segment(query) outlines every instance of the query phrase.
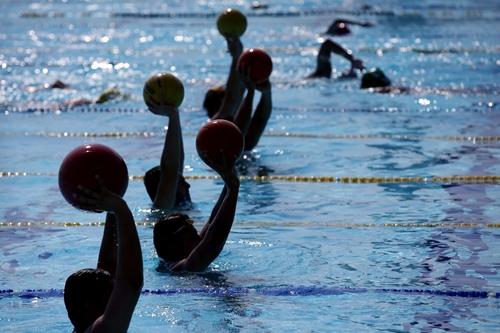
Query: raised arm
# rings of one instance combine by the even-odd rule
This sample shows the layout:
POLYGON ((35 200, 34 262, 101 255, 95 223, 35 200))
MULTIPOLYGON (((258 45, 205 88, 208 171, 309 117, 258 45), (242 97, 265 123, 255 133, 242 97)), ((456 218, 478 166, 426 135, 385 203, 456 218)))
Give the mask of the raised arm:
POLYGON ((214 116, 213 119, 232 119, 243 98, 244 86, 239 76, 237 65, 240 54, 241 55, 243 48, 242 44, 239 38, 226 38, 228 47, 228 51, 231 55, 232 59, 229 73, 225 88, 225 94, 221 106, 218 111, 214 116))
POLYGON ((252 115, 253 105, 253 101, 255 93, 255 85, 250 79, 248 74, 251 68, 246 68, 244 73, 239 73, 247 89, 247 93, 238 111, 234 117, 233 122, 237 125, 244 136, 245 136, 249 128, 252 115))
POLYGON ((167 132, 160 162, 160 179, 155 199, 153 203, 155 207, 163 209, 171 209, 175 204, 176 195, 179 177, 182 171, 183 151, 179 113, 176 107, 162 105, 157 107, 153 112, 159 114, 166 115, 169 119, 167 132))
POLYGON ((370 22, 364 21, 365 22, 345 19, 338 19, 333 22, 337 24, 343 23, 346 24, 356 25, 364 27, 372 27, 374 24, 370 22))
POLYGON ((323 43, 322 47, 322 49, 324 44, 325 49, 336 54, 341 56, 350 62, 352 68, 360 69, 364 69, 364 67, 361 60, 360 60, 356 58, 352 55, 352 51, 344 48, 340 45, 328 39, 323 43))
POLYGON ((319 50, 317 58, 317 66, 315 71, 307 77, 312 78, 323 77, 330 78, 332 69, 330 60, 330 56, 331 52, 340 55, 351 63, 351 75, 354 69, 364 69, 362 61, 353 57, 352 52, 344 48, 340 45, 334 42, 329 39, 323 42, 319 50))
POLYGON ((272 101, 271 84, 269 80, 266 81, 257 85, 257 89, 261 92, 261 97, 259 103, 256 108, 249 127, 245 134, 245 150, 250 151, 255 148, 259 141, 264 131, 271 114, 272 110, 272 101))
POLYGON ((200 242, 187 258, 179 262, 173 270, 194 271, 200 271, 205 269, 221 252, 225 244, 233 223, 235 214, 239 189, 239 180, 234 166, 220 175, 224 178, 225 186, 221 194, 222 201, 216 213, 212 214, 213 220, 207 222, 208 227, 203 233, 203 237, 200 242))
POLYGON ((118 248, 116 229, 116 218, 114 214, 108 212, 106 216, 106 220, 98 258, 97 268, 105 270, 115 277, 115 272, 117 264, 117 246, 118 248))
POLYGON ((227 192, 227 187, 224 183, 224 187, 216 203, 213 208, 210 216, 207 223, 205 224, 199 234, 199 235, 202 240, 205 236, 211 224, 215 219, 215 217, 217 214, 226 196, 227 192))
POLYGON ((99 181, 99 190, 95 191, 87 189, 81 189, 85 194, 86 203, 95 207, 101 210, 107 211, 115 216, 118 242, 117 261, 114 287, 110 298, 107 304, 104 314, 99 317, 86 331, 94 333, 101 332, 126 332, 128 328, 132 315, 140 295, 143 283, 143 268, 141 248, 133 216, 125 201, 119 196, 111 192, 105 188, 101 181, 99 181))

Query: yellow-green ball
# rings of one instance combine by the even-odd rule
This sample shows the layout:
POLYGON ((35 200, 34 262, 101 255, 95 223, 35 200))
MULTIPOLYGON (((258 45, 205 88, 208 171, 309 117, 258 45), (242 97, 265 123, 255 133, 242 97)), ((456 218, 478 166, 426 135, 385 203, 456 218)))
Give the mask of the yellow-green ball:
POLYGON ((226 37, 239 37, 243 35, 246 30, 247 26, 247 21, 245 15, 239 11, 234 9, 228 8, 224 12, 220 14, 217 20, 217 27, 220 34, 226 37))
POLYGON ((160 104, 164 104, 177 107, 181 105, 184 97, 184 88, 182 82, 174 75, 170 73, 160 73, 150 77, 146 82, 143 89, 143 97, 145 102, 148 107, 153 107, 160 104))

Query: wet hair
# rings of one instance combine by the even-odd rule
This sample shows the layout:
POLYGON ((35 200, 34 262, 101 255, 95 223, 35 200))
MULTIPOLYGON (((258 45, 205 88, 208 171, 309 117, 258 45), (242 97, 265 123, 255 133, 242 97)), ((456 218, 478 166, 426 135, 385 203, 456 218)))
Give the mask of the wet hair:
POLYGON ((339 20, 335 20, 329 27, 326 33, 332 35, 338 35, 338 36, 350 34, 351 32, 349 28, 345 22, 339 20))
MULTIPOLYGON (((144 183, 148 194, 152 201, 154 202, 158 188, 160 180, 161 175, 161 171, 160 166, 156 166, 146 172, 144 179, 144 183)), ((190 185, 183 176, 179 176, 176 194, 175 206, 181 206, 185 204, 190 204, 191 200, 189 191, 190 185), (186 188, 185 192, 180 190, 181 188, 186 188)))
POLYGON ((93 269, 89 268, 80 270, 74 273, 67 278, 64 289, 64 301, 70 321, 74 326, 76 332, 82 332, 92 324, 100 316, 104 313, 107 304, 112 292, 114 284, 113 278, 109 272, 101 269, 93 269))
POLYGON ((361 81, 361 88, 364 89, 371 88, 386 87, 391 85, 391 81, 390 80, 381 69, 377 68, 371 70, 364 74, 363 75, 361 81))
POLYGON ((225 95, 225 90, 224 86, 218 86, 208 90, 205 96, 203 103, 203 107, 206 111, 209 118, 213 118, 213 117, 217 112, 221 106, 225 95))
MULTIPOLYGON (((154 246, 159 257, 168 262, 176 262, 187 257, 191 250, 186 247, 183 243, 184 239, 183 237, 178 237, 175 234, 181 227, 186 225, 188 219, 190 219, 188 215, 175 213, 177 214, 171 214, 166 217, 159 220, 154 226, 153 235, 154 246)), ((197 234, 193 226, 192 231, 197 234)))

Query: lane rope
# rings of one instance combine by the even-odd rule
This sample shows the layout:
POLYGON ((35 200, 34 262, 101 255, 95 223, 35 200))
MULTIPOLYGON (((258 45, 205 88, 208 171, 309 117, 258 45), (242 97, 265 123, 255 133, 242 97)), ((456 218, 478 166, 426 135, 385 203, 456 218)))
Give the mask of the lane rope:
MULTIPOLYGON (((18 106, 7 104, 0 104, 0 112, 8 115, 12 113, 31 114, 48 114, 68 112, 93 113, 149 113, 148 109, 141 107, 121 107, 99 106, 76 106, 72 107, 58 104, 54 105, 36 105, 30 106, 28 101, 27 106, 18 106)), ((273 107, 273 111, 300 112, 316 112, 339 113, 408 113, 412 112, 417 113, 427 113, 431 112, 427 108, 415 109, 392 107, 354 108, 320 107, 278 107, 273 107)), ((446 108, 438 110, 433 110, 432 112, 448 113, 453 114, 464 112, 469 113, 485 113, 490 112, 499 105, 495 102, 489 102, 482 105, 463 107, 446 108)), ((180 108, 181 112, 203 112, 201 107, 190 106, 180 108)), ((305 83, 310 84, 309 80, 305 83)), ((39 103, 35 101, 31 103, 39 103)))
MULTIPOLYGON (((485 143, 493 143, 500 142, 500 136, 464 136, 456 135, 434 136, 401 135, 379 134, 314 134, 285 132, 267 131, 262 135, 267 137, 317 139, 340 140, 390 140, 413 141, 427 140, 456 142, 485 143)), ((48 131, 26 132, 0 132, 0 136, 46 137, 51 138, 128 138, 135 137, 144 138, 164 136, 166 132, 138 131, 91 132, 62 132, 48 131)), ((196 136, 197 132, 185 132, 184 136, 196 136)))
MULTIPOLYGON (((360 288, 308 286, 289 286, 287 287, 209 287, 187 288, 142 289, 141 294, 147 296, 153 295, 157 296, 191 295, 200 295, 220 297, 250 295, 277 296, 281 297, 318 296, 328 296, 348 294, 363 294, 370 293, 416 295, 423 295, 449 297, 474 298, 480 298, 484 299, 489 298, 496 299, 500 298, 500 292, 491 291, 457 290, 444 290, 401 288, 360 288)), ((64 293, 63 289, 28 289, 16 291, 12 289, 4 289, 0 291, 0 298, 13 297, 25 299, 42 298, 63 297, 64 293)))
MULTIPOLYGON (((348 229, 355 228, 362 229, 369 228, 418 229, 437 228, 460 229, 484 228, 493 229, 500 229, 500 223, 475 223, 459 221, 455 222, 442 222, 430 223, 426 222, 420 223, 343 223, 325 222, 303 221, 238 221, 238 228, 251 228, 274 227, 325 227, 343 229, 348 229)), ((0 227, 23 228, 63 227, 65 228, 78 227, 104 227, 105 221, 84 222, 72 221, 0 221, 0 227)), ((136 226, 141 227, 153 227, 155 222, 143 220, 145 221, 136 221, 136 226)))
MULTIPOLYGON (((334 176, 301 176, 279 175, 273 175, 269 176, 239 176, 240 181, 267 182, 294 182, 317 183, 359 184, 407 184, 411 183, 430 184, 500 184, 500 176, 496 175, 491 175, 459 176, 455 175, 451 176, 407 177, 350 177, 346 176, 342 177, 334 176)), ((0 171, 0 178, 21 177, 52 177, 57 176, 57 173, 45 172, 20 172, 0 171)), ((185 180, 221 180, 221 177, 217 175, 184 175, 185 180)), ((143 180, 144 176, 131 175, 129 180, 143 180)))

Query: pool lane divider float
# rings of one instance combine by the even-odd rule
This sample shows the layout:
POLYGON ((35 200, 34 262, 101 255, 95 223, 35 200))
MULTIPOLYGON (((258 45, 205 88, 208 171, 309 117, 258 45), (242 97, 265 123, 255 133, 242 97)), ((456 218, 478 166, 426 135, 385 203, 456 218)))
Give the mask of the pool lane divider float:
MULTIPOLYGON (((486 184, 495 185, 500 184, 500 175, 455 176, 441 176, 419 177, 350 177, 346 176, 342 177, 330 176, 303 176, 281 175, 272 175, 270 176, 239 176, 240 181, 267 182, 289 182, 312 183, 326 183, 349 184, 447 184, 461 185, 472 184, 486 184)), ((57 173, 29 172, 20 172, 0 171, 0 178, 23 177, 52 177, 57 176, 57 173)), ((187 175, 183 177, 187 180, 221 180, 221 177, 216 175, 187 175)), ((133 175, 128 178, 135 181, 138 180, 142 181, 145 176, 135 176, 133 175)))
MULTIPOLYGON (((496 143, 500 142, 500 136, 461 136, 457 135, 437 136, 396 135, 384 134, 315 134, 301 133, 283 132, 267 131, 262 134, 266 137, 278 137, 308 139, 346 140, 390 140, 411 141, 432 140, 436 141, 467 142, 474 144, 483 144, 496 143)), ((164 137, 166 132, 136 131, 92 132, 66 132, 44 131, 36 132, 0 132, 0 136, 46 137, 51 138, 127 138, 136 137, 140 138, 159 137, 164 137)), ((196 132, 187 132, 183 135, 190 136, 197 136, 196 132)))
MULTIPOLYGON (((149 110, 145 108, 121 107, 91 106, 74 106, 60 105, 56 103, 47 105, 42 104, 35 105, 38 103, 27 101, 24 107, 21 107, 8 104, 0 104, 0 113, 7 115, 12 113, 27 114, 58 114, 68 112, 91 113, 149 113, 149 110)), ((301 112, 316 112, 339 113, 430 113, 429 108, 410 109, 406 108, 388 107, 358 108, 316 107, 286 107, 274 106, 272 111, 301 112)), ((433 113, 457 114, 462 112, 487 113, 491 113, 498 107, 498 103, 488 102, 472 106, 447 108, 439 110, 432 110, 433 113)), ((202 112, 200 106, 188 106, 180 108, 184 112, 202 112)), ((477 88, 471 92, 479 92, 477 88)), ((487 90, 488 94, 491 91, 487 90)))
MULTIPOLYGON (((257 228, 268 227, 325 227, 341 229, 349 229, 356 228, 360 229, 373 228, 390 228, 415 229, 430 228, 467 229, 480 228, 495 229, 500 228, 500 223, 472 223, 456 221, 455 223, 451 222, 429 223, 382 223, 378 224, 374 223, 337 223, 327 222, 301 221, 241 221, 239 228, 259 227, 257 228)), ((0 227, 13 228, 30 228, 53 227, 104 227, 105 222, 88 222, 66 221, 4 221, 0 223, 0 227)), ((136 226, 141 227, 153 227, 156 222, 148 221, 136 221, 136 226)))
MULTIPOLYGON (((369 293, 380 294, 390 294, 413 295, 431 296, 452 297, 490 299, 500 299, 500 292, 490 291, 446 290, 419 289, 401 288, 376 288, 372 289, 364 288, 354 288, 306 286, 288 286, 286 287, 209 287, 187 288, 147 289, 142 290, 142 295, 147 296, 201 295, 219 297, 231 297, 248 295, 277 297, 322 296, 331 296, 349 294, 365 294, 369 293)), ((0 290, 0 299, 4 298, 13 297, 24 299, 60 297, 63 297, 64 293, 62 289, 28 289, 17 291, 10 289, 0 290)))

